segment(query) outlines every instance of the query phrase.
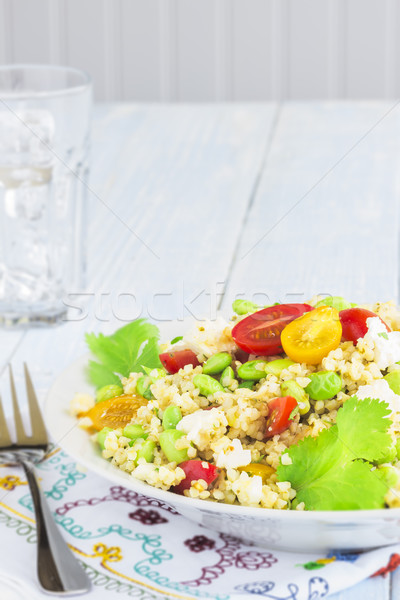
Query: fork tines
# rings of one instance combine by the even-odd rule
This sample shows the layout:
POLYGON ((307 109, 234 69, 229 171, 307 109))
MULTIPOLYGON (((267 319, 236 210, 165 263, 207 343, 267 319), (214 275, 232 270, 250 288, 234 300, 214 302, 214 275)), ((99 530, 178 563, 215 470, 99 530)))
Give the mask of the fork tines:
MULTIPOLYGON (((47 443, 47 434, 41 414, 36 395, 28 369, 24 362, 24 370, 26 389, 28 401, 31 426, 32 432, 31 436, 26 435, 21 416, 16 390, 15 382, 11 365, 9 365, 10 385, 16 433, 16 444, 19 446, 28 446, 43 445, 47 443)), ((6 447, 12 444, 3 410, 0 402, 0 447, 6 447)))

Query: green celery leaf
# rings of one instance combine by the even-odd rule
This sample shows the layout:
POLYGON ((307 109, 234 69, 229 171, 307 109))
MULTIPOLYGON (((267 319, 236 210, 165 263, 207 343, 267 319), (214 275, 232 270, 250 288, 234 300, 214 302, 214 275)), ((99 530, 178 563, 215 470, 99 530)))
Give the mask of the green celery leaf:
POLYGON ((89 369, 89 374, 92 382, 99 387, 115 382, 115 379, 111 379, 111 374, 116 374, 127 378, 131 372, 143 372, 143 366, 158 368, 162 367, 159 357, 159 331, 157 327, 143 319, 139 319, 119 329, 111 336, 98 335, 91 333, 86 335, 86 341, 91 351, 99 361, 96 368, 92 364, 89 369))
POLYGON ((375 462, 385 455, 393 443, 387 432, 391 422, 387 417, 390 413, 386 403, 375 399, 360 400, 356 397, 352 397, 344 403, 337 413, 337 424, 323 431, 315 438, 307 437, 297 444, 292 446, 284 453, 290 456, 292 463, 288 465, 280 464, 277 470, 278 480, 289 481, 296 491, 298 502, 304 502, 307 510, 345 510, 379 508, 384 507, 384 497, 387 487, 368 461, 375 462))

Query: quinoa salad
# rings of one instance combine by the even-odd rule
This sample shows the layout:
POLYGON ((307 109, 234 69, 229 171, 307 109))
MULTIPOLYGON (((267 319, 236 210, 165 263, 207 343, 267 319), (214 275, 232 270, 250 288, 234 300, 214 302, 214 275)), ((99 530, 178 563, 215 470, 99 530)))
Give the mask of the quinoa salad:
POLYGON ((235 300, 231 320, 196 321, 183 336, 161 343, 158 328, 143 318, 126 325, 110 336, 87 334, 86 340, 93 356, 88 366, 88 376, 96 391, 92 394, 77 393, 71 400, 70 411, 85 429, 104 458, 133 477, 163 490, 208 501, 280 510, 350 510, 400 507, 400 312, 393 302, 354 304, 341 297, 315 297, 304 304, 278 304, 262 307, 245 300, 235 300))

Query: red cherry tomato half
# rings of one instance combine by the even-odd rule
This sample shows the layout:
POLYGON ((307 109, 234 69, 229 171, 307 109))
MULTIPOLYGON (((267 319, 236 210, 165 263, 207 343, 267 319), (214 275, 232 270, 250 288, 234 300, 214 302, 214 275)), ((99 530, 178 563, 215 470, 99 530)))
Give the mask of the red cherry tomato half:
POLYGON ((286 304, 276 305, 263 309, 252 314, 237 323, 232 330, 232 336, 236 344, 243 350, 251 354, 269 356, 283 352, 280 336, 282 331, 286 325, 306 312, 311 311, 312 307, 307 304, 294 304, 286 304))
POLYGON ((170 375, 176 373, 187 364, 192 364, 194 367, 200 364, 194 352, 188 349, 183 349, 185 350, 180 350, 162 353, 159 356, 161 362, 170 375))
MULTIPOLYGON (((342 338, 346 341, 351 341, 356 345, 358 338, 363 338, 368 331, 368 327, 366 322, 368 318, 375 317, 381 318, 379 316, 374 313, 366 309, 360 308, 351 308, 340 311, 339 315, 342 327, 342 338)), ((381 319, 381 320, 389 333, 391 331, 385 322, 381 319)))
POLYGON ((189 489, 194 481, 201 479, 205 481, 209 485, 217 479, 219 472, 218 468, 216 466, 204 461, 196 459, 193 459, 182 462, 178 466, 184 470, 186 477, 177 485, 170 489, 172 491, 179 494, 183 494, 184 490, 189 489))
POLYGON ((291 422, 291 415, 294 409, 298 406, 296 399, 290 396, 282 397, 275 398, 268 403, 269 414, 267 419, 265 437, 267 439, 281 433, 288 428, 291 422))

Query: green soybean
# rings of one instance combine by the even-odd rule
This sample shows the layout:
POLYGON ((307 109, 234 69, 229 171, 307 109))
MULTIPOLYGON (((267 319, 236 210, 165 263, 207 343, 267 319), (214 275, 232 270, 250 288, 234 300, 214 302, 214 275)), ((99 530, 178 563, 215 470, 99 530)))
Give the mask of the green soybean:
POLYGON ((385 375, 383 379, 385 379, 387 382, 391 390, 396 394, 400 395, 400 370, 395 370, 385 375))
POLYGON ((252 380, 247 380, 249 381, 244 381, 239 384, 238 388, 243 388, 252 389, 256 382, 252 380))
POLYGON ((151 386, 152 382, 149 376, 146 375, 142 375, 137 381, 136 386, 136 391, 142 396, 148 400, 149 400, 153 397, 152 393, 150 389, 150 384, 151 386))
POLYGON ((112 385, 107 385, 101 388, 96 391, 96 403, 101 402, 120 395, 123 394, 123 390, 122 386, 115 384, 110 384, 112 385))
POLYGON ((171 405, 166 408, 163 415, 162 421, 162 425, 164 430, 171 429, 175 429, 177 424, 182 418, 182 414, 180 408, 177 406, 171 405))
POLYGON ((223 386, 215 379, 208 375, 204 374, 198 374, 193 377, 193 383, 195 387, 199 389, 201 395, 206 397, 220 391, 224 391, 223 386))
POLYGON ((105 448, 104 444, 108 433, 114 430, 108 427, 104 427, 104 428, 100 430, 97 434, 96 438, 101 450, 104 450, 105 448))
POLYGON ((291 396, 296 399, 299 409, 300 414, 303 415, 307 413, 310 409, 310 404, 308 395, 300 385, 294 380, 287 380, 289 381, 282 382, 280 387, 281 389, 282 396, 291 396))
POLYGON ((342 310, 348 309, 352 307, 352 303, 349 302, 342 297, 338 296, 329 296, 321 300, 316 303, 315 308, 322 306, 329 306, 334 308, 340 312, 342 310))
POLYGON ((162 432, 159 437, 159 442, 162 449, 169 462, 175 462, 178 464, 188 459, 187 449, 180 450, 176 449, 175 445, 178 440, 186 434, 178 430, 174 429, 169 429, 162 432))
POLYGON ((226 352, 220 352, 210 357, 202 366, 204 374, 212 375, 220 373, 227 367, 231 364, 232 360, 232 356, 226 352))
POLYGON ((140 458, 144 458, 146 462, 150 463, 153 462, 154 458, 154 451, 156 447, 156 443, 152 440, 146 440, 140 447, 137 452, 136 460, 136 464, 140 458))
POLYGON ((220 382, 223 387, 228 387, 234 381, 235 377, 234 371, 233 370, 231 366, 227 366, 223 371, 220 378, 220 382))
POLYGON ((241 315, 256 312, 260 307, 256 304, 248 300, 242 299, 238 299, 233 302, 232 307, 233 310, 236 314, 241 315))
POLYGON ((279 376, 282 371, 292 365, 296 363, 290 359, 286 358, 287 359, 278 359, 271 361, 266 364, 265 369, 266 374, 272 374, 276 376, 279 376))
POLYGON ((122 435, 130 439, 131 440, 130 445, 138 439, 141 438, 145 439, 148 437, 148 433, 146 433, 141 425, 137 424, 131 424, 126 426, 123 430, 122 435))
POLYGON ((267 364, 267 362, 262 360, 252 360, 254 361, 249 361, 243 364, 238 368, 237 372, 239 377, 243 380, 258 380, 266 376, 265 367, 267 364), (261 369, 256 368, 257 366, 261 366, 261 369))
POLYGON ((342 385, 342 381, 339 375, 331 371, 320 371, 310 375, 311 381, 304 390, 308 393, 310 398, 314 400, 327 400, 336 396, 341 389, 342 385))

